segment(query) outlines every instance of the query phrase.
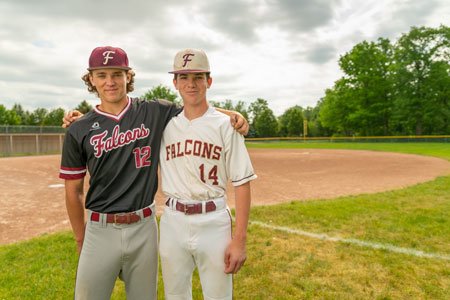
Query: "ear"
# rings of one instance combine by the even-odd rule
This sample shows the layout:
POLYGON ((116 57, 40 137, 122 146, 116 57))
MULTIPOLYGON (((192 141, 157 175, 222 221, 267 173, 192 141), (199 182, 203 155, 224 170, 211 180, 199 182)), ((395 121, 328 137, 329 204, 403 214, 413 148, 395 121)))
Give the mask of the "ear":
POLYGON ((93 77, 91 71, 89 74, 89 80, 92 86, 96 86, 95 85, 93 81, 93 77))
POLYGON ((178 90, 177 84, 177 80, 175 79, 173 79, 173 84, 176 90, 178 90))
POLYGON ((127 72, 126 74, 127 80, 127 84, 129 84, 131 80, 131 76, 132 77, 130 73, 131 72, 127 72))
POLYGON ((210 87, 212 84, 212 80, 213 82, 212 77, 209 77, 207 80, 207 85, 208 83, 207 88, 211 88, 210 87))

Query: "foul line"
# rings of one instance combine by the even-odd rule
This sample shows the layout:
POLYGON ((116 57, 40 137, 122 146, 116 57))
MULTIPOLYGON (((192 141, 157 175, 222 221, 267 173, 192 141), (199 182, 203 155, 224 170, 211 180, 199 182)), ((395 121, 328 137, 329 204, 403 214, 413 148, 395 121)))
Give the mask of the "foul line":
POLYGON ((250 224, 258 225, 258 226, 270 229, 308 237, 328 241, 339 242, 357 245, 374 249, 380 249, 392 252, 410 255, 425 258, 430 258, 446 260, 450 260, 450 256, 433 253, 429 253, 409 248, 404 248, 391 245, 387 244, 383 244, 363 241, 355 239, 351 239, 335 237, 332 237, 325 234, 318 234, 290 228, 288 227, 276 226, 268 224, 258 221, 249 221, 250 224))

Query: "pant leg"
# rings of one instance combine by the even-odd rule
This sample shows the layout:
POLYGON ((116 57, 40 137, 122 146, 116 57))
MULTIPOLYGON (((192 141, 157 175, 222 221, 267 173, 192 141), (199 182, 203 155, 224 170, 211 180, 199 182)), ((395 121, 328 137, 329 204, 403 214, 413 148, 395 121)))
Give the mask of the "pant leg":
POLYGON ((121 233, 110 226, 102 227, 100 223, 96 223, 88 222, 86 226, 85 236, 81 253, 79 259, 76 278, 75 295, 75 300, 92 300, 90 299, 106 300, 110 299, 112 291, 114 287, 116 279, 121 269, 121 247, 120 243, 121 237, 121 233))
POLYGON ((128 225, 122 228, 123 234, 123 264, 121 277, 125 284, 127 297, 128 300, 149 300, 156 299, 157 295, 158 256, 158 235, 156 218, 153 215, 139 223, 128 225))
POLYGON ((228 209, 218 211, 198 216, 199 220, 195 223, 197 227, 195 231, 199 235, 196 237, 197 245, 194 257, 199 273, 202 286, 203 294, 205 300, 212 299, 232 299, 232 275, 224 273, 225 265, 224 258, 226 249, 231 240, 231 219, 228 209))
POLYGON ((165 295, 166 300, 181 300, 192 299, 192 274, 195 266, 190 247, 190 240, 189 236, 190 226, 185 215, 179 212, 173 211, 166 207, 160 221, 160 254, 165 295))

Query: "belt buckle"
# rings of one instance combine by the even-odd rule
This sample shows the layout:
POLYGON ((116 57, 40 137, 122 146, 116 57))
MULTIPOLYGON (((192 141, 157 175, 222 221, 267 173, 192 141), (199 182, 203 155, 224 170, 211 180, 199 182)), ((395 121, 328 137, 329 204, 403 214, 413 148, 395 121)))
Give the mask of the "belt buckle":
POLYGON ((131 222, 130 217, 130 213, 118 213, 114 214, 114 223, 117 224, 125 224, 123 223, 130 224, 131 222), (122 222, 122 223, 117 222, 117 217, 124 217, 122 216, 126 216, 126 222, 122 222))
POLYGON ((184 214, 188 215, 191 214, 195 213, 195 211, 193 212, 189 212, 190 207, 191 208, 195 208, 196 206, 196 204, 194 203, 188 203, 190 204, 185 204, 184 207, 184 214))

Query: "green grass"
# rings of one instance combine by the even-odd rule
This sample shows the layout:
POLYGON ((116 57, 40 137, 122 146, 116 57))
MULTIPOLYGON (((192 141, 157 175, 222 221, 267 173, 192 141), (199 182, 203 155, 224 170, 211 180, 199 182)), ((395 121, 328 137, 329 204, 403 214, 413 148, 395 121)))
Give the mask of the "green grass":
MULTIPOLYGON (((73 299, 73 292, 75 281, 77 262, 78 257, 76 253, 75 241, 71 232, 63 232, 55 234, 46 235, 23 242, 9 245, 0 246, 0 263, 2 272, 0 272, 0 300, 27 299, 73 299)), ((123 282, 118 279, 111 299, 125 299, 125 291, 123 282)), ((201 295, 201 288, 197 272, 194 276, 193 286, 194 290, 193 295, 194 299, 200 299, 201 295)), ((161 278, 161 270, 159 273, 158 299, 164 299, 163 294, 164 289, 161 278)))
MULTIPOLYGON (((245 266, 234 278, 235 299, 450 299, 450 260, 423 258, 339 242, 326 241, 264 228, 250 224, 248 238, 248 259, 245 266)), ((275 225, 333 236, 386 244, 450 256, 450 175, 432 181, 399 190, 375 194, 345 197, 329 200, 317 200, 305 202, 294 201, 279 205, 252 208, 251 219, 275 225)), ((29 241, 0 247, 0 299, 72 299, 77 256, 71 232, 43 236, 29 241)), ((249 143, 249 147, 357 149, 362 150, 390 151, 434 156, 450 160, 450 144, 428 143, 369 144, 339 143, 269 143, 265 145, 249 143)), ((125 299, 123 283, 117 282, 112 299, 125 299)), ((201 290, 197 274, 194 278, 194 299, 201 299, 201 290)), ((160 277, 158 299, 163 299, 163 286, 160 277)))
POLYGON ((0 272, 0 299, 70 299, 70 292, 73 288, 75 275, 74 272, 76 264, 75 245, 71 234, 67 233, 60 233, 52 235, 48 235, 25 242, 0 247, 0 264, 2 267, 2 272, 0 272))
POLYGON ((252 208, 252 219, 317 233, 325 233, 329 235, 392 244, 401 247, 414 248, 421 251, 446 253, 450 255, 450 177, 440 177, 434 181, 417 185, 406 189, 369 195, 364 195, 338 198, 333 200, 300 202, 296 201, 274 207, 270 206, 252 208), (275 209, 276 213, 272 213, 275 209))
POLYGON ((254 142, 247 142, 246 144, 248 148, 281 148, 296 149, 294 148, 302 149, 306 148, 325 149, 338 149, 361 150, 366 150, 381 151, 394 152, 416 154, 438 157, 450 160, 450 143, 343 143, 339 142, 331 143, 306 142, 308 143, 296 142, 272 142, 268 143, 254 142))

